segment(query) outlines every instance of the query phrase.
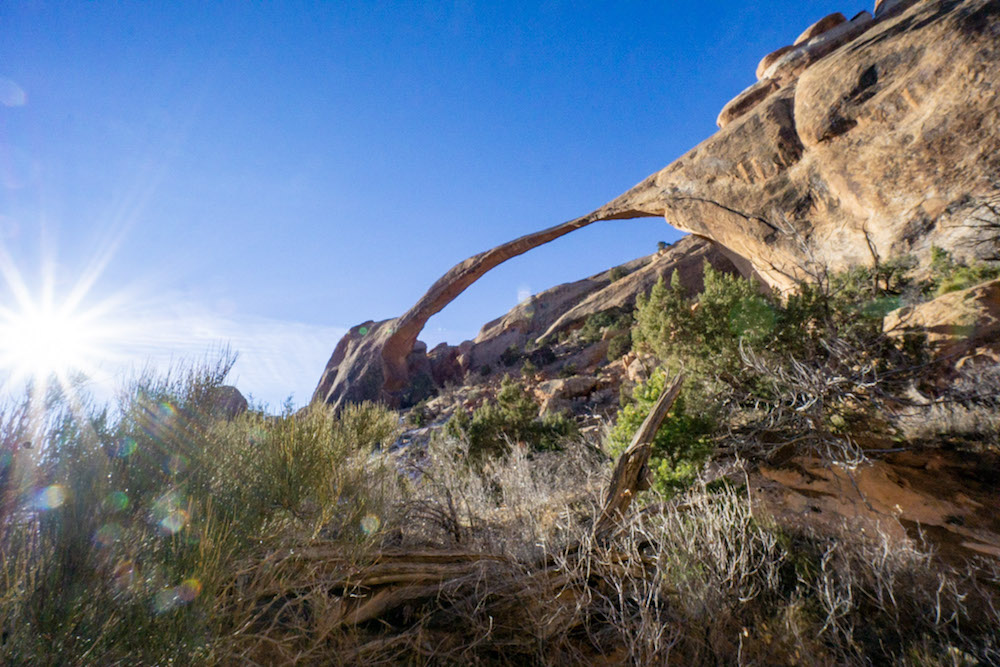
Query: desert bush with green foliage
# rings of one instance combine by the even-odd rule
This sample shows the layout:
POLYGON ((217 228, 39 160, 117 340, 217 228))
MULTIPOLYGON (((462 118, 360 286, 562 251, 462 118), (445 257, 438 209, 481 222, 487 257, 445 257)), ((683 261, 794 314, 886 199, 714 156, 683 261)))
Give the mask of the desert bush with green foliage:
POLYGON ((615 282, 628 275, 628 271, 622 266, 617 266, 610 269, 608 273, 608 278, 611 283, 615 282))
POLYGON ((460 408, 446 424, 446 434, 468 443, 468 454, 471 461, 478 463, 487 458, 501 456, 509 453, 511 444, 519 444, 532 450, 539 451, 559 448, 562 442, 576 434, 575 421, 563 414, 538 417, 539 406, 524 385, 508 376, 504 376, 495 399, 474 410, 471 415, 460 408))
POLYGON ((824 274, 782 299, 762 292, 758 285, 741 277, 720 273, 705 265, 705 288, 698 297, 687 298, 675 275, 670 285, 660 280, 648 296, 637 299, 633 343, 638 352, 654 355, 670 372, 683 371, 689 376, 684 389, 689 408, 717 420, 727 431, 741 431, 744 442, 780 442, 803 437, 826 442, 861 432, 882 432, 889 428, 884 419, 886 406, 902 394, 909 384, 919 380, 926 361, 921 340, 913 336, 891 337, 882 332, 883 315, 898 305, 908 284, 905 263, 872 269, 863 267, 832 275, 824 274))
POLYGON ((622 357, 630 351, 632 347, 631 331, 626 331, 617 335, 610 340, 606 356, 609 361, 614 361, 622 357))
POLYGON ((500 363, 505 367, 509 367, 513 366, 524 358, 524 352, 518 345, 511 345, 502 352, 499 358, 500 363))
MULTIPOLYGON (((700 474, 713 449, 708 437, 715 425, 710 418, 687 413, 683 396, 678 399, 657 433, 653 443, 649 464, 656 490, 668 496, 689 487, 700 474)), ((630 400, 618 413, 614 427, 610 430, 607 441, 610 454, 616 459, 627 447, 664 389, 666 382, 666 371, 655 371, 649 380, 634 389, 630 400)))
POLYGON ((577 334, 580 341, 584 343, 592 343, 600 340, 606 331, 616 331, 628 329, 632 323, 632 314, 626 310, 613 308, 592 314, 587 318, 577 334))

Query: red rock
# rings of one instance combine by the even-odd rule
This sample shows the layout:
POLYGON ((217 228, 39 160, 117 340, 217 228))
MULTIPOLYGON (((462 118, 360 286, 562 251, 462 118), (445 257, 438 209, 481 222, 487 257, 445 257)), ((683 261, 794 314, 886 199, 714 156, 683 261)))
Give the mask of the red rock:
POLYGON ((841 13, 837 12, 826 16, 810 26, 797 37, 792 45, 798 45, 829 30, 834 27, 845 22, 847 18, 841 13))

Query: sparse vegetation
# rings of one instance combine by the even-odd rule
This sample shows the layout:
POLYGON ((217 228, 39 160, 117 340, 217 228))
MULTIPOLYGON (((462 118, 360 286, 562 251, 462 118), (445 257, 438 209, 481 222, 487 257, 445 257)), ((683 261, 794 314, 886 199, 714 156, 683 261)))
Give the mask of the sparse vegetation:
POLYGON ((898 402, 911 382, 919 382, 925 358, 920 338, 893 338, 882 332, 882 316, 898 303, 903 285, 892 271, 877 276, 873 270, 861 268, 822 278, 781 300, 764 294, 751 281, 717 272, 705 266, 705 289, 697 298, 687 298, 675 277, 671 287, 660 281, 648 297, 638 298, 633 342, 639 352, 656 356, 671 371, 683 370, 689 377, 685 392, 690 407, 700 414, 715 418, 731 442, 743 447, 759 447, 761 443, 779 443, 795 439, 805 445, 846 445, 858 436, 889 432, 887 404, 898 402))
POLYGON ((616 308, 594 313, 587 318, 577 334, 580 341, 587 344, 599 341, 607 331, 615 331, 626 330, 632 325, 632 313, 616 308))
POLYGON ((629 352, 632 347, 631 331, 626 331, 617 335, 610 340, 607 352, 607 360, 612 361, 617 360, 629 352))
POLYGON ((609 280, 613 283, 628 275, 628 271, 622 266, 617 266, 609 269, 608 276, 609 280))
MULTIPOLYGON (((705 417, 688 414, 682 397, 675 403, 671 413, 660 428, 654 441, 649 466, 654 476, 654 486, 661 493, 669 495, 685 489, 699 476, 712 451, 712 445, 707 437, 713 429, 714 425, 711 420, 705 417)), ((649 381, 635 388, 630 401, 617 415, 615 427, 609 432, 608 443, 610 452, 616 459, 628 446, 632 438, 662 392, 666 382, 666 373, 661 370, 653 374, 649 381)))
POLYGON ((931 276, 926 289, 936 297, 951 292, 965 289, 1000 276, 1000 265, 992 265, 981 262, 976 262, 969 264, 954 260, 950 252, 935 246, 931 251, 931 276))
POLYGON ((346 545, 361 549, 371 541, 364 528, 365 516, 382 516, 394 493, 392 477, 381 473, 382 464, 369 458, 374 448, 391 440, 397 426, 394 414, 370 404, 349 408, 338 419, 322 407, 274 418, 251 412, 227 422, 217 415, 209 398, 228 372, 232 358, 218 364, 179 371, 165 378, 139 377, 125 390, 115 409, 97 408, 52 388, 45 397, 31 396, 18 406, 8 406, 2 416, 3 479, 0 533, 0 661, 9 664, 148 664, 211 662, 236 621, 220 608, 239 562, 291 540, 335 534, 346 545))
POLYGON ((499 358, 500 363, 505 367, 512 367, 525 357, 522 349, 516 345, 511 345, 502 352, 499 358))
MULTIPOLYGON (((230 361, 133 383, 111 411, 52 392, 0 412, 3 499, 0 529, 0 656, 5 664, 211 664, 308 662, 322 664, 587 664, 600 660, 637 664, 817 663, 992 664, 1000 658, 995 636, 1000 572, 984 563, 963 572, 935 563, 919 543, 853 530, 824 535, 779 528, 751 504, 745 489, 699 483, 694 475, 707 451, 701 433, 711 425, 677 405, 657 446, 661 483, 649 495, 647 508, 627 515, 607 542, 593 542, 590 531, 607 467, 596 445, 575 442, 536 419, 537 409, 520 385, 507 379, 495 404, 483 406, 449 437, 433 440, 425 456, 407 465, 383 450, 396 437, 397 416, 371 404, 345 409, 338 417, 321 406, 273 417, 251 411, 227 421, 207 398, 223 382, 230 361), (501 439, 473 448, 470 424, 501 439), (540 452, 558 432, 564 449, 540 452)), ((662 372, 635 393, 634 411, 619 422, 618 440, 662 384, 662 372)))
MULTIPOLYGON (((334 413, 320 405, 272 416, 253 410, 233 417, 216 400, 233 359, 134 380, 110 409, 53 389, 0 410, 0 660, 5 664, 213 664, 306 662, 324 664, 589 664, 598 660, 636 664, 997 664, 1000 660, 1000 572, 993 561, 970 562, 964 570, 944 565, 921 541, 849 524, 822 533, 778 524, 754 503, 736 474, 707 485, 704 473, 715 452, 763 456, 785 446, 807 447, 832 461, 861 460, 866 443, 947 436, 949 445, 991 449, 999 430, 1000 365, 963 367, 946 388, 923 384, 928 364, 920 339, 886 336, 880 322, 887 310, 992 274, 951 263, 931 288, 911 280, 912 263, 903 260, 826 276, 781 300, 761 292, 755 284, 706 269, 705 290, 693 300, 676 283, 659 282, 632 314, 610 311, 592 316, 576 336, 594 342, 613 330, 608 357, 622 356, 629 347, 663 366, 630 392, 605 442, 582 441, 574 420, 565 416, 538 417, 539 406, 524 385, 506 376, 495 395, 470 413, 460 407, 419 457, 387 452, 398 435, 398 414, 368 403, 334 413), (624 450, 673 371, 688 374, 686 388, 655 437, 650 462, 654 486, 599 540, 592 530, 609 467, 601 446, 615 455, 624 450)), ((554 352, 544 347, 510 354, 528 375, 554 352)), ((411 426, 427 425, 431 409, 419 402, 406 414, 411 426)))
POLYGON ((495 400, 480 407, 471 414, 460 410, 449 421, 446 427, 447 434, 468 443, 468 456, 473 462, 480 463, 486 458, 502 456, 508 453, 512 445, 518 445, 535 450, 557 449, 565 439, 575 434, 575 425, 571 418, 559 415, 547 415, 543 418, 538 417, 539 406, 521 383, 505 375, 495 400))

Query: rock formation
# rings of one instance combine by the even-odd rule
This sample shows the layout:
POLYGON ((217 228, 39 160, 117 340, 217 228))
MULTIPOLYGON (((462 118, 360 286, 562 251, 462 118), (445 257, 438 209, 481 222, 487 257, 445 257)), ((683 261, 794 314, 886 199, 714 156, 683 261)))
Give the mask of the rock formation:
MULTIPOLYGON (((637 295, 647 292, 660 277, 669 278, 676 270, 682 283, 691 294, 702 289, 702 273, 705 262, 722 272, 737 273, 737 267, 716 245, 691 235, 652 255, 639 258, 615 268, 624 275, 614 281, 609 270, 581 280, 555 287, 530 297, 503 316, 484 325, 475 339, 456 346, 441 344, 428 353, 423 342, 414 340, 402 363, 404 382, 395 389, 385 388, 382 360, 385 356, 386 342, 398 332, 398 320, 365 323, 353 328, 342 338, 328 364, 313 400, 341 391, 331 403, 339 406, 345 402, 378 399, 394 405, 407 405, 425 397, 430 390, 463 381, 467 373, 498 364, 505 351, 511 348, 523 349, 529 343, 547 343, 559 332, 579 327, 590 315, 614 309, 627 310, 633 307, 637 295)), ((588 351, 581 357, 570 362, 585 367, 583 356, 603 357, 604 348, 588 351)))
POLYGON ((1000 361, 1000 279, 987 282, 967 289, 945 294, 925 303, 901 308, 888 314, 884 322, 885 331, 892 333, 919 332, 925 334, 930 351, 936 356, 965 360, 984 358, 992 362, 1000 361))
POLYGON ((808 28, 797 43, 765 58, 758 70, 761 78, 720 113, 720 130, 678 160, 590 214, 510 242, 460 262, 433 285, 425 296, 400 318, 353 328, 338 345, 313 398, 336 405, 367 398, 393 401, 410 387, 426 358, 412 353, 424 323, 478 278, 503 261, 596 221, 661 215, 675 227, 713 241, 745 272, 782 291, 820 272, 910 253, 926 263, 932 246, 940 246, 961 259, 996 259, 1000 248, 1000 216, 992 205, 1000 193, 1000 0, 886 0, 877 4, 874 16, 864 11, 849 21, 833 15, 808 28))

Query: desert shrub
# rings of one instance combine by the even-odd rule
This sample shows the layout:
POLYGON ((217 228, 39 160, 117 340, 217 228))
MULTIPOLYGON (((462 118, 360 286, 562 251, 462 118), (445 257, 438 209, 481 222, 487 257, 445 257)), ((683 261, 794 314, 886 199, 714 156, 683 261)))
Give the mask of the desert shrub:
POLYGON ((921 342, 914 337, 893 338, 882 332, 882 317, 899 302, 901 285, 898 268, 884 268, 883 273, 863 267, 832 275, 820 274, 816 282, 803 284, 783 301, 761 292, 752 281, 718 272, 705 265, 705 290, 694 299, 686 297, 675 274, 669 286, 661 279, 648 296, 638 298, 633 343, 636 350, 656 356, 671 371, 683 370, 688 376, 685 393, 690 407, 700 414, 715 415, 723 425, 775 441, 811 434, 821 440, 887 429, 885 406, 916 378, 924 360, 921 342))
POLYGON ((528 355, 528 360, 538 368, 542 368, 555 362, 557 358, 555 353, 549 345, 542 345, 532 350, 528 355))
POLYGON ((607 352, 607 360, 612 361, 617 360, 626 354, 631 350, 632 346, 631 331, 626 331, 610 339, 607 352))
POLYGON ((406 416, 406 420, 409 425, 419 428, 426 426, 430 418, 426 400, 419 402, 410 409, 406 416))
POLYGON ((537 372, 538 368, 529 358, 524 361, 521 368, 521 372, 522 376, 526 376, 531 375, 537 372))
POLYGON ((608 279, 613 283, 628 275, 628 271, 622 266, 617 266, 610 269, 608 273, 608 279))
POLYGON ((499 358, 500 363, 505 367, 509 367, 513 366, 524 357, 523 351, 516 345, 511 345, 502 352, 499 358))
POLYGON ((759 345, 767 341, 773 334, 777 319, 774 305, 762 295, 756 285, 745 279, 716 271, 706 263, 705 268, 704 290, 696 300, 687 296, 677 273, 673 274, 669 285, 661 278, 654 286, 648 296, 637 297, 633 343, 637 350, 654 355, 672 367, 681 368, 691 376, 706 379, 717 377, 734 378, 741 366, 739 340, 745 338, 759 345))
MULTIPOLYGON (((658 431, 652 446, 649 467, 653 474, 654 487, 661 493, 673 494, 687 487, 697 478, 712 451, 712 446, 707 437, 714 425, 710 419, 687 413, 682 395, 677 401, 658 431)), ((617 458, 627 447, 664 389, 667 374, 661 370, 654 373, 649 381, 636 387, 633 391, 631 400, 618 413, 615 425, 608 435, 608 447, 613 457, 617 458)))
POLYGON ((668 242, 663 241, 659 241, 658 243, 657 241, 657 249, 658 251, 662 251, 666 250, 669 246, 668 242))
POLYGON ((572 377, 577 374, 577 368, 574 362, 569 362, 560 368, 557 374, 558 377, 563 379, 572 377))
POLYGON ((595 443, 575 441, 558 451, 535 452, 523 447, 512 448, 506 456, 490 458, 480 466, 468 466, 468 442, 453 438, 431 438, 424 456, 409 461, 407 475, 420 480, 412 488, 405 504, 406 520, 401 523, 403 543, 456 545, 486 553, 515 555, 519 557, 538 557, 540 541, 553 548, 565 546, 578 538, 580 526, 586 525, 594 514, 605 467, 604 459, 595 443))
POLYGON ((600 340, 605 332, 609 330, 618 330, 630 327, 632 322, 632 314, 617 307, 591 314, 586 320, 579 331, 579 339, 584 343, 592 343, 600 340))
POLYGON ((563 440, 575 434, 576 428, 572 418, 560 415, 547 415, 543 418, 538 417, 538 405, 523 385, 506 375, 494 400, 476 409, 471 415, 460 409, 446 424, 446 434, 467 441, 470 460, 479 463, 490 457, 501 456, 509 452, 511 444, 517 443, 536 451, 558 448, 563 440))
POLYGON ((991 265, 981 262, 976 262, 969 264, 954 260, 950 252, 935 246, 931 252, 931 275, 927 288, 935 297, 951 292, 965 289, 1000 276, 1000 265, 991 265))
POLYGON ((371 404, 345 410, 339 418, 323 407, 275 417, 249 411, 229 422, 219 418, 215 397, 234 359, 228 356, 218 363, 181 368, 164 376, 142 375, 127 385, 113 409, 93 407, 82 394, 51 391, 45 401, 30 397, 29 419, 0 418, 4 443, 32 441, 32 448, 18 451, 3 496, 8 513, 0 518, 0 663, 9 664, 152 664, 212 662, 211 654, 232 629, 232 619, 216 604, 241 561, 261 549, 273 549, 291 537, 336 534, 343 544, 361 546, 371 541, 363 519, 371 514, 389 524, 397 476, 388 473, 372 449, 394 436, 396 416, 371 404))

